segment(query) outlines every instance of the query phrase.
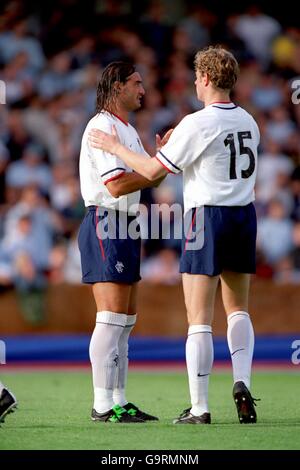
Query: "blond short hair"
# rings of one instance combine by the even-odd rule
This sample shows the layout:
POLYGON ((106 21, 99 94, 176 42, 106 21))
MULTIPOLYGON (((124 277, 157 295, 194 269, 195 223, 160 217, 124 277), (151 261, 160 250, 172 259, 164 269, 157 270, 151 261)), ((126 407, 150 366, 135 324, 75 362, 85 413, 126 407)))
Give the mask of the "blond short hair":
POLYGON ((220 46, 210 46, 197 52, 194 63, 196 73, 198 70, 201 74, 206 73, 214 86, 223 90, 232 90, 237 80, 239 72, 239 67, 237 61, 232 53, 220 46))

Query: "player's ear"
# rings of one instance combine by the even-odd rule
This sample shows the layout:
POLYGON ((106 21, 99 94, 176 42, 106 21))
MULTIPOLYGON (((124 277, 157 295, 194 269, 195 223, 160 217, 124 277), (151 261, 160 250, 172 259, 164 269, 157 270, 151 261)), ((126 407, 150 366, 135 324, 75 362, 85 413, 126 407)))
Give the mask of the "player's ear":
POLYGON ((115 94, 119 94, 121 90, 122 86, 121 82, 117 81, 116 81, 113 86, 113 87, 115 94))
POLYGON ((206 73, 204 73, 204 85, 207 86, 208 86, 209 82, 210 84, 210 79, 208 74, 206 73))

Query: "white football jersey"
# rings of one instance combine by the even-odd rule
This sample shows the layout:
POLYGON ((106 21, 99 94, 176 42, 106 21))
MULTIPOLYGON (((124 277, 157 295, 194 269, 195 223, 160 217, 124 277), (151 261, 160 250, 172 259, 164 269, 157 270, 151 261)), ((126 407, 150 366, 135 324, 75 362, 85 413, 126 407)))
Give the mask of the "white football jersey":
POLYGON ((80 170, 80 183, 82 196, 86 207, 93 205, 116 210, 127 211, 135 216, 140 199, 140 191, 135 192, 115 198, 110 193, 106 187, 108 182, 118 178, 125 172, 132 172, 132 169, 126 166, 120 159, 113 155, 92 147, 88 140, 88 132, 93 128, 99 129, 107 133, 111 134, 112 125, 115 125, 119 137, 122 144, 136 152, 147 155, 136 131, 132 126, 114 115, 107 112, 101 112, 93 117, 88 123, 84 132, 82 139, 79 168, 80 170))
POLYGON ((254 188, 257 170, 257 149, 260 137, 258 126, 252 116, 242 108, 232 103, 213 103, 201 110, 185 117, 174 130, 167 144, 157 153, 156 157, 169 172, 176 173, 183 171, 183 188, 185 212, 192 208, 204 205, 223 206, 244 206, 254 200, 254 188))

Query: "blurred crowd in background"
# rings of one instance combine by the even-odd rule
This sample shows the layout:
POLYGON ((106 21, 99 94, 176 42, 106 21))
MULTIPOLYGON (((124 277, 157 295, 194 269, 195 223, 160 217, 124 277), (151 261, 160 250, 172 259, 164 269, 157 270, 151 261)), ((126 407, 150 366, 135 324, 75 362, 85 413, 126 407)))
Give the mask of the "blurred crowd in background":
MULTIPOLYGON (((142 76, 146 93, 141 110, 131 116, 131 122, 136 128, 149 155, 155 155, 155 133, 161 134, 178 123, 184 115, 202 109, 195 96, 193 61, 195 52, 210 44, 222 44, 234 53, 240 64, 241 73, 232 100, 253 114, 259 125, 261 133, 256 200, 258 219, 258 277, 270 278, 279 283, 300 283, 300 105, 292 102, 293 85, 300 76, 300 28, 290 15, 271 13, 270 8, 244 2, 231 7, 228 2, 200 2, 173 0, 136 1, 56 0, 45 2, 15 0, 0 3, 0 79, 6 84, 6 103, 0 106, 0 290, 14 286, 21 292, 40 291, 52 283, 81 283, 80 259, 77 244, 77 232, 85 211, 79 188, 78 164, 82 134, 87 122, 95 113, 96 87, 103 68, 112 61, 126 59, 133 61, 142 76)), ((144 241, 142 269, 143 278, 153 282, 172 284, 179 283, 178 260, 181 242, 172 238, 168 240, 144 241)), ((142 192, 143 204, 182 203, 182 176, 168 176, 160 187, 142 192)))

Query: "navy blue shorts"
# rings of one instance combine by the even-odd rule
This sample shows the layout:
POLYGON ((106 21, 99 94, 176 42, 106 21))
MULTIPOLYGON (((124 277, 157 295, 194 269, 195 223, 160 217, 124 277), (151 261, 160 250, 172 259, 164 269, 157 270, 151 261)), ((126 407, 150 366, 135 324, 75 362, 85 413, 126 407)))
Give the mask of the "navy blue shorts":
MULTIPOLYGON (((204 242, 203 246, 196 250, 187 249, 189 234, 183 239, 182 252, 180 263, 180 273, 201 274, 212 276, 219 275, 225 270, 242 273, 255 273, 256 269, 256 239, 257 227, 255 206, 251 203, 246 206, 204 206, 204 242)), ((193 208, 191 214, 186 214, 191 220, 195 220, 195 211, 201 208, 193 208)))
POLYGON ((81 254, 82 278, 82 283, 93 284, 99 282, 111 282, 131 284, 140 280, 140 269, 141 247, 140 229, 135 217, 121 212, 90 206, 80 227, 78 238, 79 249, 81 254), (133 237, 128 235, 133 232, 133 237))

